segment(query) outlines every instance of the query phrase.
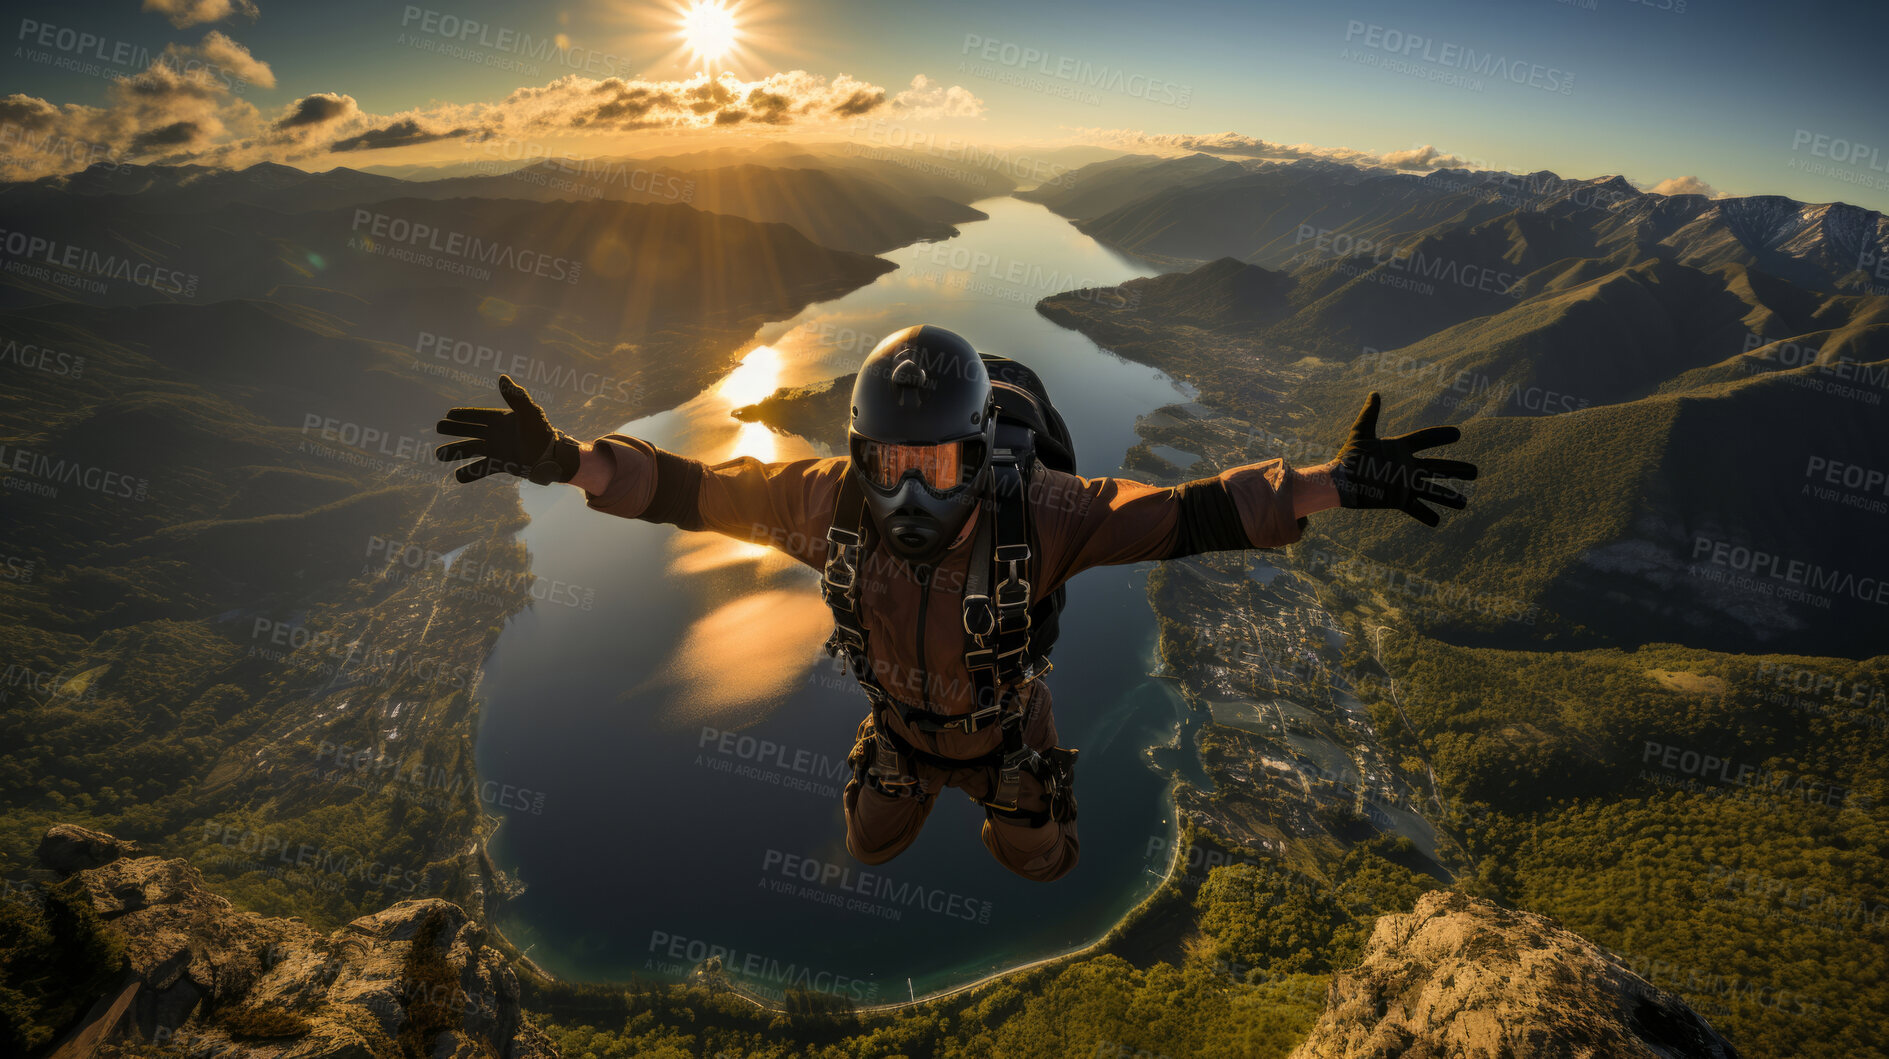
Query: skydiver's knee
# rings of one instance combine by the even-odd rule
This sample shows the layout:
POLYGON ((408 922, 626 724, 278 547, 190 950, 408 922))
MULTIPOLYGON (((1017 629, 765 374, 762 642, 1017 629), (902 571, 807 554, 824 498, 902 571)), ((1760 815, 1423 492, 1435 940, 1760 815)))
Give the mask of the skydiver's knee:
POLYGON ((895 840, 878 849, 865 848, 862 837, 849 828, 846 837, 846 848, 852 857, 863 864, 876 866, 893 860, 909 846, 911 842, 895 840))
POLYGON ((849 782, 844 791, 847 850, 855 859, 870 865, 881 864, 897 856, 916 839, 928 814, 930 803, 929 794, 923 790, 899 793, 884 790, 872 777, 860 776, 849 782))
POLYGON ((1021 866, 1007 865, 1014 873, 1026 879, 1041 882, 1053 882, 1068 874, 1076 865, 1079 859, 1075 846, 1072 842, 1067 848, 1067 856, 1044 863, 1021 866))
POLYGON ((1054 881, 1069 873, 1079 861, 1079 840, 1074 826, 1046 820, 1033 826, 1030 822, 1007 819, 996 812, 988 812, 982 831, 984 844, 995 859, 1007 869, 1024 878, 1044 882, 1054 881))

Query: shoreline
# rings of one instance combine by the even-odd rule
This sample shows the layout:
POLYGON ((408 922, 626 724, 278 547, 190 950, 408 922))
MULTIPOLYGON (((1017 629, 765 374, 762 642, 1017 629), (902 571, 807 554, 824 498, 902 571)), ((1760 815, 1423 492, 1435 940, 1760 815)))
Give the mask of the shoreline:
MULTIPOLYGON (((1135 920, 1175 879, 1179 854, 1171 848, 1168 869, 1148 889, 1117 916, 1097 925, 1097 933, 1089 940, 997 970, 978 974, 968 980, 931 989, 924 996, 853 1009, 863 1012, 887 1011, 955 996, 1001 979, 1062 961, 1080 958, 1107 944, 1125 925, 1135 920)), ((1167 782, 1162 790, 1160 806, 1172 823, 1171 838, 1181 835, 1179 804, 1176 795, 1177 785, 1188 781, 1180 769, 1159 767, 1151 758, 1155 750, 1172 751, 1181 748, 1181 730, 1177 727, 1163 736, 1156 734, 1140 752, 1141 764, 1152 769, 1167 782)), ((621 984, 628 979, 615 976, 560 978, 527 957, 496 925, 506 901, 515 896, 508 887, 494 886, 487 901, 486 926, 496 937, 500 938, 521 964, 547 981, 605 985, 621 984)), ((498 826, 478 837, 479 855, 494 879, 510 878, 494 858, 492 847, 498 833, 498 826)), ((1007 193, 980 198, 972 203, 973 209, 990 202, 1014 199, 1044 211, 1065 226, 1078 231, 1069 220, 1037 203, 1007 193)), ((772 327, 791 323, 810 309, 809 305, 794 317, 762 324, 740 348, 745 351, 767 340, 766 335, 772 327)), ((765 997, 732 986, 727 990, 764 1009, 782 1011, 765 997)), ((945 240, 920 239, 911 244, 875 255, 891 263, 895 270, 902 266, 897 258, 901 250, 945 240)), ((1173 378, 1174 398, 1187 398, 1198 393, 1192 385, 1173 378)), ((1109 253, 1141 262, 1141 257, 1098 242, 1109 253)), ((1142 872, 1134 873, 1135 884, 1153 872, 1141 857, 1142 872)), ((725 371, 702 388, 707 391, 727 376, 725 371)), ((1105 348, 1097 346, 1098 351, 1119 360, 1125 359, 1105 348)), ((681 984, 688 980, 686 975, 679 975, 672 980, 681 984)), ((738 364, 743 353, 737 353, 733 360, 738 364)), ((808 438, 816 446, 823 444, 816 439, 808 438)), ((1145 588, 1136 595, 1146 597, 1145 588)), ((1153 630, 1158 644, 1158 630, 1153 630)), ((1157 404, 1149 412, 1162 406, 1157 404)), ((475 728, 475 746, 478 739, 475 728)))
MULTIPOLYGON (((981 988, 1001 980, 1064 961, 1072 961, 1093 953, 1107 945, 1123 926, 1132 922, 1173 882, 1183 858, 1181 843, 1170 839, 1170 861, 1159 882, 1098 937, 1087 943, 983 975, 971 981, 933 991, 902 1001, 892 1001, 850 1008, 852 1014, 865 1015, 884 1014, 931 1003, 981 988)), ((754 994, 735 987, 723 991, 764 1010, 788 1014, 786 1008, 777 1006, 754 994)), ((1165 795, 1172 801, 1175 787, 1184 781, 1177 776, 1171 778, 1165 795)), ((1175 839, 1182 833, 1179 824, 1180 809, 1175 805, 1175 839)))

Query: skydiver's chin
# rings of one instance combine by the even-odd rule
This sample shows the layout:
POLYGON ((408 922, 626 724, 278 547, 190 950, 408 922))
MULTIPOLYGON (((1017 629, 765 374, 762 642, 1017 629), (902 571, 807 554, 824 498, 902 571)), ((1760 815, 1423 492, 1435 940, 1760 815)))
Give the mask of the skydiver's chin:
POLYGON ((932 563, 943 554, 947 539, 943 526, 929 517, 899 516, 887 519, 884 529, 883 537, 889 549, 900 558, 911 563, 932 563))

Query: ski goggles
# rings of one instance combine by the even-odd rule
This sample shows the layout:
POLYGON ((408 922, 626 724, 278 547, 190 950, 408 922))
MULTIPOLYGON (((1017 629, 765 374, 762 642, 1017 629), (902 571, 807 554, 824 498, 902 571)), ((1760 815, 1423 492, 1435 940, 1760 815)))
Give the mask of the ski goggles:
POLYGON ((869 482, 881 489, 891 489, 910 472, 915 470, 930 489, 945 491, 959 486, 967 470, 976 470, 984 442, 980 439, 962 440, 931 444, 890 444, 856 436, 852 443, 852 457, 855 466, 869 482))

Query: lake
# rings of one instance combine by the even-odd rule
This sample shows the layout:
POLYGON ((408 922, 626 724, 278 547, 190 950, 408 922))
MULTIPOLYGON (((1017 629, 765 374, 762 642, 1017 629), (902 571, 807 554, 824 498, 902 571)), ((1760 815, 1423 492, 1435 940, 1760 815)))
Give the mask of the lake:
MULTIPOLYGON (((1094 941, 1158 883, 1174 828, 1167 776, 1148 751, 1170 745, 1187 709, 1170 686, 1152 677, 1156 625, 1144 591, 1147 565, 1090 570, 1071 583, 1051 682, 1063 744, 1077 747, 1082 862, 1057 883, 1029 883, 998 867, 978 840, 982 811, 956 790, 944 791, 916 845, 878 869, 855 863, 844 850, 840 791, 864 696, 820 649, 831 627, 813 572, 754 544, 594 513, 575 489, 521 486, 534 573, 595 593, 591 610, 543 604, 509 622, 483 672, 477 755, 481 778, 542 793, 541 811, 507 813, 491 852, 529 888, 494 917, 503 932, 553 975, 580 980, 676 977, 713 952, 741 985, 766 996, 796 984, 870 1004, 925 994, 1094 941)), ((1036 314, 1035 301, 1063 289, 1112 285, 1153 271, 1098 244, 1043 207, 1005 196, 976 203, 990 219, 960 226, 960 236, 885 253, 899 268, 863 288, 762 328, 736 368, 685 405, 622 425, 621 431, 711 463, 743 455, 774 461, 826 453, 821 445, 730 418, 729 412, 781 388, 851 373, 881 336, 913 323, 936 323, 1038 370, 1071 429, 1084 475, 1114 474, 1135 437, 1135 416, 1194 395, 1155 369, 1126 361, 1036 314)))

